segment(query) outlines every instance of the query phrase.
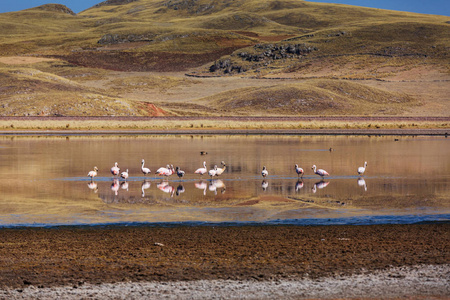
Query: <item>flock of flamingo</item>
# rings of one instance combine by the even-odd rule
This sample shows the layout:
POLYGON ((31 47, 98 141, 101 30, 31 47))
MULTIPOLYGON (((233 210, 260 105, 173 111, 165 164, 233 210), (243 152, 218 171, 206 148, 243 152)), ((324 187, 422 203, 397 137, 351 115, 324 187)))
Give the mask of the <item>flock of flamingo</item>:
MULTIPOLYGON (((211 179, 209 190, 214 191, 217 195, 217 189, 221 189, 222 193, 225 191, 225 186, 221 180, 212 178, 216 176, 220 176, 226 169, 226 165, 224 161, 221 162, 221 166, 220 168, 216 165, 208 171, 205 160, 202 167, 192 172, 201 176, 207 174, 211 179)), ((114 177, 114 182, 111 188, 117 196, 117 194, 119 187, 119 176, 124 179, 121 185, 122 189, 128 189, 129 169, 121 173, 117 161, 111 169, 111 172, 114 177)), ((180 178, 184 176, 185 172, 178 167, 174 168, 173 165, 166 165, 168 166, 159 168, 155 173, 158 175, 168 177, 175 174, 180 178)), ((322 169, 317 169, 315 164, 311 168, 315 174, 322 177, 322 181, 315 183, 312 189, 313 193, 316 193, 317 189, 321 189, 327 186, 330 183, 323 180, 325 176, 329 176, 328 172, 322 169)), ((172 195, 176 192, 177 196, 184 191, 184 187, 181 185, 175 188, 164 181, 157 185, 159 189, 172 195)), ((305 175, 304 169, 295 164, 294 169, 299 179, 295 187, 296 192, 303 187, 303 180, 299 180, 305 175)), ((95 166, 93 171, 90 171, 87 176, 91 178, 91 182, 88 186, 95 190, 97 185, 92 179, 98 175, 98 168, 95 166)), ((264 179, 262 183, 263 190, 267 190, 268 183, 265 179, 269 173, 265 165, 261 171, 261 175, 264 179)), ((145 166, 145 162, 142 158, 141 167, 141 172, 145 175, 151 174, 151 170, 145 166)), ((207 186, 206 182, 202 180, 201 182, 195 184, 196 188, 203 189, 205 195, 207 186)), ((365 173, 367 165, 365 161, 364 166, 357 168, 357 173, 361 176, 365 173)), ((144 181, 142 188, 142 196, 144 197, 145 193, 144 190, 150 187, 150 183, 148 181, 144 181)), ((361 177, 358 180, 358 185, 363 186, 367 192, 367 188, 364 179, 361 177)))
MULTIPOLYGON (((221 169, 216 164, 212 169, 208 170, 206 166, 206 161, 203 162, 203 167, 197 169, 194 173, 195 174, 203 175, 207 173, 212 178, 221 175, 226 169, 226 165, 224 161, 221 162, 221 169)), ((168 165, 165 167, 161 167, 156 171, 156 175, 168 177, 175 174, 180 178, 185 175, 185 171, 181 170, 178 166, 174 169, 173 165, 168 165)), ((116 161, 114 165, 111 169, 111 173, 115 176, 119 176, 118 175, 126 181, 129 176, 129 172, 127 168, 126 171, 120 173, 120 169, 116 161)), ((322 169, 317 169, 316 164, 311 167, 315 174, 321 176, 323 180, 323 178, 330 175, 328 172, 322 169)), ((147 175, 151 173, 150 169, 144 166, 146 160, 142 159, 141 166, 141 170, 144 175, 147 175)), ((299 177, 303 177, 304 173, 303 168, 299 167, 298 164, 294 164, 295 171, 299 177)), ((91 182, 98 174, 98 169, 95 165, 94 170, 89 172, 87 176, 91 178, 91 182)), ((365 171, 367 166, 367 162, 365 162, 364 166, 357 168, 357 172, 361 177, 365 171)), ((265 165, 261 172, 263 178, 267 177, 269 173, 265 165)))

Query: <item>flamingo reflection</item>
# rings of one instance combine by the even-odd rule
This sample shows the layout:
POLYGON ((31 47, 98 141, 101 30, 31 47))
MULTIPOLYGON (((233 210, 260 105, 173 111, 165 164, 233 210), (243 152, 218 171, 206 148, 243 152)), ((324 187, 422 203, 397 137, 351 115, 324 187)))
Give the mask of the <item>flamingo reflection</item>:
POLYGON ((298 180, 295 185, 295 191, 297 192, 304 187, 304 184, 302 180, 298 180))
POLYGON ((170 194, 172 198, 175 191, 175 188, 172 186, 166 181, 162 181, 161 183, 157 184, 157 188, 164 192, 170 194))
POLYGON ((114 178, 113 183, 111 185, 111 190, 115 193, 116 197, 118 195, 119 185, 119 180, 118 178, 114 178))
POLYGON ((194 184, 197 189, 199 189, 203 190, 203 194, 206 195, 206 190, 208 186, 207 182, 204 180, 200 180, 202 181, 199 181, 194 184))
POLYGON ((150 181, 148 181, 144 180, 142 183, 141 187, 141 191, 142 193, 141 197, 145 197, 145 189, 146 189, 150 188, 151 184, 150 181))
POLYGON ((121 189, 129 191, 128 190, 129 184, 127 184, 129 183, 125 181, 120 184, 121 189))
POLYGON ((364 179, 365 178, 359 177, 357 181, 358 185, 358 186, 363 187, 364 187, 364 190, 367 191, 367 188, 366 183, 364 179))
POLYGON ((213 181, 212 179, 209 185, 209 190, 214 192, 215 195, 217 195, 217 189, 220 189, 220 191, 222 194, 225 193, 225 185, 222 180, 218 179, 214 179, 213 181))
POLYGON ((265 190, 266 192, 266 188, 267 189, 269 185, 267 181, 265 180, 263 180, 261 184, 261 186, 264 192, 265 190))
POLYGON ((92 181, 87 184, 88 188, 92 190, 96 193, 98 192, 98 186, 96 182, 92 181))
POLYGON ((315 183, 312 189, 312 192, 315 193, 316 193, 317 189, 322 189, 326 187, 330 182, 326 182, 322 180, 322 181, 315 183))
POLYGON ((183 185, 181 184, 180 183, 176 189, 176 195, 179 196, 180 194, 185 192, 185 189, 183 185))

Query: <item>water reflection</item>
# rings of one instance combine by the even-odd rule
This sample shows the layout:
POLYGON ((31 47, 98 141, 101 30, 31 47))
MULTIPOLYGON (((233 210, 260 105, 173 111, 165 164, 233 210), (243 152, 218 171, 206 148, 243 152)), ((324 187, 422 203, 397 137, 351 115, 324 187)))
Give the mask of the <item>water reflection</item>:
POLYGON ((357 181, 358 186, 363 187, 364 187, 364 190, 367 191, 367 187, 365 179, 361 177, 359 177, 357 181))
POLYGON ((178 196, 186 191, 185 190, 185 189, 183 185, 181 184, 179 184, 176 190, 176 195, 178 196))
POLYGON ((128 191, 129 183, 126 181, 122 182, 120 185, 121 189, 128 191))
POLYGON ((264 180, 263 180, 261 184, 262 190, 265 191, 266 191, 269 185, 268 181, 264 180))
POLYGON ((119 181, 116 177, 115 179, 114 177, 113 182, 111 185, 111 189, 117 197, 119 189, 120 185, 119 186, 119 181))
POLYGON ((141 196, 142 198, 145 197, 145 190, 150 188, 151 186, 151 182, 146 180, 144 180, 141 185, 141 196))
POLYGON ((202 180, 197 182, 196 181, 195 186, 198 190, 199 189, 203 190, 203 195, 206 195, 206 189, 208 188, 208 184, 206 180, 202 180))
POLYGON ((316 193, 318 189, 322 189, 328 186, 330 182, 328 181, 326 182, 322 180, 322 181, 315 183, 312 188, 312 192, 315 193, 316 193))
POLYGON ((68 143, 65 139, 51 138, 30 138, 0 139, 0 174, 5 182, 0 187, 0 224, 36 222, 72 222, 76 224, 94 222, 138 221, 153 222, 197 220, 202 221, 264 221, 270 219, 320 218, 342 216, 388 214, 433 214, 450 212, 450 149, 448 139, 429 137, 402 139, 402 143, 396 143, 389 137, 309 137, 287 136, 214 136, 202 138, 137 136, 100 138, 74 137, 68 143), (154 170, 168 162, 185 170, 184 177, 142 174, 142 157, 147 157, 144 167, 154 170), (224 170, 220 177, 203 175, 203 179, 193 172, 203 165, 204 159, 208 159, 204 166, 207 170, 226 161, 215 171, 224 170), (129 176, 125 182, 119 174, 112 176, 109 171, 117 160, 122 171, 129 169, 129 176), (331 174, 323 180, 309 168, 314 164, 331 174), (366 160, 373 168, 366 169, 363 177, 357 175, 357 170, 366 160), (85 175, 96 165, 100 171, 92 180, 85 175), (295 162, 304 167, 304 175, 294 170, 295 162), (260 177, 264 165, 271 174, 265 178, 260 177), (201 150, 208 150, 208 156, 198 155, 201 150), (330 145, 336 150, 329 153, 330 145))
POLYGON ((94 190, 95 193, 99 192, 98 191, 98 186, 96 182, 92 181, 90 182, 89 182, 87 186, 88 186, 89 189, 94 190))
POLYGON ((170 185, 168 181, 163 181, 158 184, 157 183, 157 188, 162 191, 169 194, 172 198, 175 191, 175 189, 174 187, 170 185))
POLYGON ((295 185, 295 191, 297 192, 304 187, 304 183, 303 180, 298 180, 295 185))
POLYGON ((217 195, 217 190, 221 190, 220 191, 222 194, 225 193, 225 185, 222 180, 218 179, 215 179, 210 181, 209 188, 210 191, 214 192, 215 195, 217 195))

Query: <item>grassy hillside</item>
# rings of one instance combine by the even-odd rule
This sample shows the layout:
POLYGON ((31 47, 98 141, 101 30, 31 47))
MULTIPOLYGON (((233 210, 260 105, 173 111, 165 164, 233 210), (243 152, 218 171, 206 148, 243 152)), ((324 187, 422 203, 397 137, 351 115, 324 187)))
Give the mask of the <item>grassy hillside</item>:
POLYGON ((386 92, 378 89, 364 86, 358 83, 346 82, 335 80, 308 80, 297 83, 293 83, 263 87, 253 87, 238 89, 198 100, 198 104, 213 105, 216 113, 228 115, 286 115, 290 116, 314 114, 327 115, 370 115, 387 114, 394 115, 404 110, 405 105, 411 106, 418 105, 417 101, 406 95, 386 92))
MULTIPOLYGON (((450 74, 450 26, 448 17, 381 10, 341 5, 307 2, 298 0, 107 0, 78 14, 63 5, 51 4, 16 12, 0 14, 0 102, 0 115, 22 115, 27 114, 60 115, 145 115, 154 114, 153 103, 167 109, 166 114, 392 114, 406 113, 404 108, 419 104, 415 93, 408 95, 333 79, 384 80, 419 68, 435 70, 444 85, 450 74), (260 86, 249 81, 245 88, 232 91, 225 89, 208 96, 199 93, 198 99, 170 101, 170 89, 185 89, 196 86, 184 78, 171 78, 157 75, 144 79, 131 72, 184 72, 199 77, 288 78, 300 80, 312 78, 322 78, 318 81, 300 81, 293 84, 260 86), (54 62, 40 62, 17 65, 10 61, 16 56, 34 58, 51 58, 54 62), (150 90, 160 91, 156 101, 144 95, 150 90), (348 89, 359 92, 350 95, 338 91, 348 89), (119 75, 111 71, 130 72, 119 75)), ((443 101, 433 109, 439 111, 443 101)))

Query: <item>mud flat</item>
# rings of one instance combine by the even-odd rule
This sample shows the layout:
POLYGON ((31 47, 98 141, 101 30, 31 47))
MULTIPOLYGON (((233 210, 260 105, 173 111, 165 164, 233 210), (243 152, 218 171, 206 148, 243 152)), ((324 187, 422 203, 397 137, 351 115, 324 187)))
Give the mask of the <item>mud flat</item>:
POLYGON ((0 298, 127 298, 148 297, 174 299, 233 299, 268 299, 274 296, 287 299, 312 298, 373 298, 402 297, 443 299, 450 297, 450 234, 450 223, 435 223, 431 224, 338 226, 237 226, 223 227, 203 226, 193 227, 187 226, 165 227, 135 226, 34 228, 0 228, 0 298))

